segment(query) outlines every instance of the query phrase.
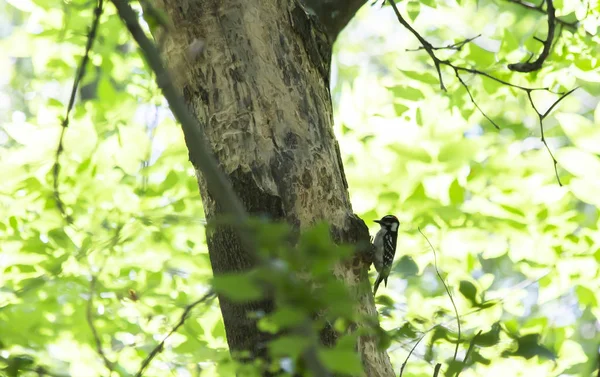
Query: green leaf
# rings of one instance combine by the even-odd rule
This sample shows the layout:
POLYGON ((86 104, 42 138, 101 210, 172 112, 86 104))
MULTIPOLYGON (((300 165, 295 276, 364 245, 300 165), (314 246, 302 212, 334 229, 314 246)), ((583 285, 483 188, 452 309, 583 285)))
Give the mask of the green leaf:
POLYGON ((258 300, 258 299, 262 298, 263 294, 256 281, 249 273, 240 273, 238 274, 224 274, 215 276, 213 280, 213 286, 216 291, 226 296, 232 300, 241 302, 258 300))
POLYGON ((501 328, 500 324, 497 322, 492 325, 490 330, 477 336, 473 343, 481 347, 490 347, 494 346, 500 342, 500 334, 501 328))
POLYGON ((468 52, 468 56, 476 65, 479 69, 483 69, 495 64, 496 60, 495 53, 487 50, 480 47, 474 42, 473 42, 466 45, 465 48, 468 52))
POLYGON ((396 116, 400 117, 403 114, 408 110, 409 110, 409 107, 401 103, 396 103, 398 102, 394 103, 394 108, 396 116))
POLYGON ((438 76, 435 75, 428 71, 421 72, 415 71, 404 71, 403 69, 402 74, 405 76, 414 80, 422 82, 426 84, 434 85, 438 85, 439 84, 439 80, 438 76))
POLYGON ((170 171, 167 175, 167 176, 160 186, 160 187, 159 191, 164 192, 174 187, 179 182, 179 178, 178 174, 174 171, 170 171))
POLYGON ((286 356, 289 357, 296 358, 307 348, 309 344, 309 340, 305 337, 294 335, 288 335, 286 336, 282 336, 268 343, 268 347, 271 355, 278 357, 282 357, 286 356))
POLYGON ((99 99, 103 102, 108 104, 112 104, 116 102, 117 93, 115 90, 113 85, 109 79, 103 76, 99 81, 97 90, 99 99))
POLYGON ((478 291, 475 285, 469 281, 465 280, 461 280, 459 286, 459 291, 467 300, 471 302, 472 305, 477 305, 479 301, 478 296, 478 291))
POLYGON ((265 325, 270 329, 274 329, 273 333, 278 332, 284 329, 295 327, 299 326, 302 322, 306 320, 306 315, 300 308, 296 308, 289 306, 278 308, 278 309, 264 318, 259 322, 265 325))
POLYGON ((594 308, 598 306, 598 301, 596 295, 594 291, 582 285, 576 285, 575 290, 579 303, 584 307, 590 308, 594 308))
POLYGON ((452 183, 449 188, 449 192, 450 202, 454 205, 459 205, 463 203, 464 202, 465 192, 464 188, 459 184, 458 180, 455 179, 452 183))
POLYGON ((423 93, 418 89, 408 86, 399 85, 389 88, 392 92, 395 97, 405 99, 405 100, 416 101, 422 100, 424 97, 423 93))
POLYGON ((560 148, 556 153, 556 157, 560 166, 564 168, 574 175, 583 179, 600 176, 600 158, 593 154, 572 147, 560 148))
POLYGON ((590 120, 582 115, 570 113, 558 113, 555 116, 559 122, 561 127, 565 133, 573 143, 577 147, 585 151, 596 154, 600 154, 600 119, 598 120, 596 125, 590 120))
POLYGON ((357 352, 355 350, 341 349, 337 347, 332 349, 322 348, 319 349, 319 357, 327 368, 333 373, 337 373, 353 375, 361 374, 363 371, 361 362, 357 352))
POLYGON ((530 359, 536 356, 552 360, 556 360, 556 354, 543 345, 539 344, 540 334, 529 334, 524 336, 523 336, 516 339, 517 343, 517 350, 513 352, 509 351, 505 351, 501 354, 505 357, 509 356, 513 356, 522 357, 526 359, 530 359))
POLYGON ((420 1, 410 0, 407 4, 407 11, 410 19, 414 22, 418 16, 420 12, 420 1))
POLYGON ((396 264, 394 268, 395 272, 399 273, 402 278, 406 278, 412 276, 416 276, 419 272, 419 268, 413 258, 407 255, 403 255, 400 259, 396 264))

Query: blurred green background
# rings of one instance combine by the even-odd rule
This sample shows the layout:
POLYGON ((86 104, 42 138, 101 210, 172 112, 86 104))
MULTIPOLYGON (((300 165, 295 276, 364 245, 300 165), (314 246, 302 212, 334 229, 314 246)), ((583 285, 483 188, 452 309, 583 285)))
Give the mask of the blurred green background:
MULTIPOLYGON (((373 220, 391 212, 401 220, 395 266, 387 288, 381 288, 377 300, 383 326, 392 337, 389 353, 397 374, 415 340, 425 335, 404 370, 406 376, 432 376, 432 365, 451 359, 457 327, 451 303, 436 273, 433 252, 419 230, 426 234, 436 251, 438 269, 450 288, 461 319, 463 340, 482 330, 472 354, 473 364, 462 376, 548 376, 591 375, 597 365, 600 336, 600 239, 598 210, 600 203, 600 49, 598 1, 554 1, 558 16, 575 27, 562 26, 543 70, 530 74, 513 73, 505 67, 539 52, 546 32, 546 16, 509 1, 405 1, 398 4, 402 13, 435 47, 482 35, 459 50, 440 50, 437 55, 524 87, 547 87, 558 93, 577 87, 543 122, 548 145, 556 158, 562 187, 557 182, 551 157, 540 140, 539 121, 525 93, 480 76, 461 74, 478 106, 502 128, 498 131, 478 111, 450 68, 443 71, 447 92, 440 91, 437 74, 428 55, 398 22, 390 7, 367 3, 340 36, 334 46, 331 86, 335 115, 335 131, 340 144, 354 210, 376 232, 373 220)), ((108 4, 63 144, 59 190, 75 225, 66 227, 53 197, 52 167, 75 72, 83 54, 95 3, 84 0, 0 0, 0 297, 0 376, 37 376, 36 369, 50 375, 98 376, 107 374, 89 326, 93 320, 107 357, 117 363, 116 375, 130 375, 179 318, 184 307, 207 292, 212 275, 205 242, 203 212, 195 178, 179 126, 174 121, 150 73, 112 7, 108 4)), ((146 376, 230 376, 236 371, 229 355, 217 301, 198 308, 178 332, 170 337, 146 376)), ((531 96, 542 113, 560 96, 539 90, 531 96)))

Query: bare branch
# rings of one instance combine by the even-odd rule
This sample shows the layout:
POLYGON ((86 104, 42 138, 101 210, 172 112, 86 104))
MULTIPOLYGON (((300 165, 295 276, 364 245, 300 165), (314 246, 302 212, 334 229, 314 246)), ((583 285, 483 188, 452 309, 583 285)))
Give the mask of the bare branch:
MULTIPOLYGON (((563 186, 558 175, 557 166, 557 162, 550 150, 544 138, 543 132, 542 121, 548 114, 541 114, 537 109, 531 97, 532 91, 546 91, 550 93, 560 95, 559 99, 553 104, 547 112, 548 113, 565 97, 574 91, 576 88, 564 93, 558 93, 547 87, 535 87, 531 88, 513 84, 507 81, 495 77, 488 73, 476 69, 454 65, 450 60, 442 60, 437 57, 434 52, 435 48, 428 42, 413 28, 408 23, 400 14, 395 4, 394 0, 388 0, 392 7, 400 23, 412 33, 419 41, 433 61, 439 76, 441 89, 445 91, 446 89, 444 85, 440 66, 443 65, 452 68, 460 84, 465 88, 470 99, 477 109, 496 129, 500 128, 498 124, 491 119, 481 108, 477 103, 468 86, 461 77, 459 72, 467 72, 472 74, 479 75, 507 86, 523 91, 527 94, 529 100, 532 107, 537 113, 540 120, 540 128, 542 132, 542 141, 552 158, 555 172, 559 185, 563 186)), ((526 67, 522 64, 538 64, 539 60, 540 67, 549 52, 553 41, 555 20, 549 15, 549 19, 552 18, 552 23, 553 27, 549 29, 549 34, 547 39, 544 43, 544 50, 538 59, 532 63, 517 63, 521 65, 516 70, 526 67), (547 44, 550 47, 546 48, 547 44)), ((553 13, 554 11, 552 0, 546 0, 553 13)))
MULTIPOLYGON (((452 50, 461 51, 464 46, 474 40, 482 36, 480 35, 482 34, 477 35, 477 36, 460 41, 450 45, 437 47, 433 46, 430 48, 433 50, 452 50)), ((421 46, 415 49, 407 49, 404 51, 418 51, 426 48, 422 47, 424 46, 421 46)))
POLYGON ((425 234, 418 228, 419 233, 425 238, 431 249, 434 255, 434 266, 437 275, 439 279, 443 285, 449 298, 451 302, 456 316, 456 320, 458 328, 458 336, 457 340, 454 354, 453 359, 456 361, 459 346, 461 339, 461 326, 459 314, 452 295, 446 283, 442 277, 439 271, 437 264, 437 257, 435 249, 425 234))
POLYGON ((556 23, 556 11, 554 7, 553 0, 546 0, 547 6, 548 30, 545 42, 535 37, 535 39, 543 43, 543 50, 535 61, 531 62, 528 61, 519 63, 509 64, 508 67, 511 70, 524 73, 531 72, 541 69, 544 62, 548 57, 550 53, 554 38, 556 23))
POLYGON ((563 186, 559 176, 557 168, 558 163, 552 152, 549 147, 546 140, 543 125, 543 120, 548 116, 555 106, 561 101, 577 89, 577 87, 567 92, 563 93, 543 114, 539 112, 535 104, 531 95, 531 91, 527 92, 528 98, 531 105, 538 117, 538 122, 540 130, 541 136, 541 141, 544 145, 548 152, 552 160, 555 173, 559 186, 563 186))
POLYGON ((188 317, 189 313, 198 305, 206 302, 215 297, 215 293, 211 290, 199 299, 186 306, 180 317, 178 321, 160 343, 154 347, 154 348, 143 361, 140 367, 134 377, 139 377, 143 376, 144 370, 148 367, 150 363, 164 348, 164 344, 168 338, 180 328, 185 322, 188 317))
POLYGON ((468 95, 471 101, 478 110, 495 128, 499 130, 500 128, 480 107, 474 99, 474 98, 468 86, 462 79, 459 73, 458 69, 455 68, 454 70, 457 78, 463 87, 465 88, 468 95))
POLYGON ((395 0, 388 0, 388 1, 393 9, 399 22, 406 28, 418 39, 422 46, 430 56, 434 62, 435 67, 440 81, 440 86, 441 90, 446 91, 443 81, 442 73, 440 67, 441 60, 436 57, 433 51, 433 46, 420 35, 402 16, 399 11, 395 3, 395 0))
POLYGON ((65 116, 61 123, 62 128, 57 149, 55 155, 55 161, 52 169, 53 173, 53 192, 55 201, 58 209, 69 225, 73 225, 73 220, 71 216, 67 214, 66 207, 60 195, 59 188, 60 161, 60 157, 64 149, 64 137, 69 124, 70 114, 74 106, 76 96, 79 85, 85 74, 86 67, 89 60, 89 55, 97 35, 98 26, 103 10, 104 0, 99 0, 94 10, 94 18, 87 39, 84 55, 78 68, 73 84, 65 116))

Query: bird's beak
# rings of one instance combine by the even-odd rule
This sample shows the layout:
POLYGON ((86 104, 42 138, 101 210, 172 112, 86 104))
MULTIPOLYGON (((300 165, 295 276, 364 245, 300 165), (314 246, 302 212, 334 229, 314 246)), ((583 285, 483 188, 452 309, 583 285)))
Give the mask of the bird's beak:
POLYGON ((373 221, 381 225, 381 220, 375 220, 373 221))

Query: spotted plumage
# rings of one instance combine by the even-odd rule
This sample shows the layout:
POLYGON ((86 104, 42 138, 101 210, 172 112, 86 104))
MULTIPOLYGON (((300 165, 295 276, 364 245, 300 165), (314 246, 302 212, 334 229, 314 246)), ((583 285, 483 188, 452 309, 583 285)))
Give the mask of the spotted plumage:
POLYGON ((374 264, 378 274, 374 287, 374 296, 382 280, 387 287, 387 284, 388 277, 391 269, 395 254, 397 241, 397 235, 399 223, 398 219, 392 215, 387 215, 379 220, 375 220, 381 227, 377 233, 373 242, 374 254, 374 264))

